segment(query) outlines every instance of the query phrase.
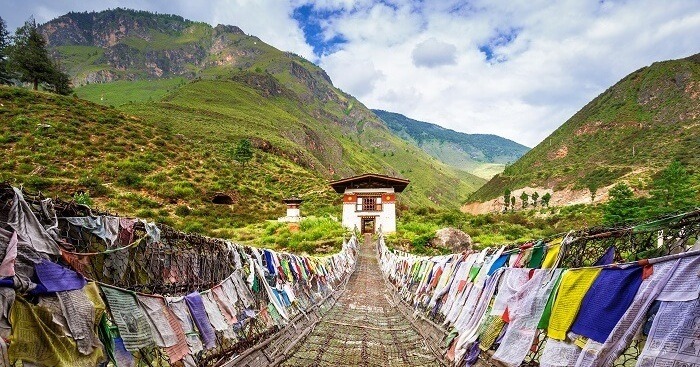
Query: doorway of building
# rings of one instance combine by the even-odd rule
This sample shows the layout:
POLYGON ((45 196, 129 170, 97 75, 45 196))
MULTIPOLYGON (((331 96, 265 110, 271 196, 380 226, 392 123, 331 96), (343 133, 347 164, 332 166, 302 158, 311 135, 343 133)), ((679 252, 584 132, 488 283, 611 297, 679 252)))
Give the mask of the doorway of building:
POLYGON ((367 233, 371 234, 375 233, 375 217, 363 217, 361 221, 361 230, 362 234, 366 234, 367 233))

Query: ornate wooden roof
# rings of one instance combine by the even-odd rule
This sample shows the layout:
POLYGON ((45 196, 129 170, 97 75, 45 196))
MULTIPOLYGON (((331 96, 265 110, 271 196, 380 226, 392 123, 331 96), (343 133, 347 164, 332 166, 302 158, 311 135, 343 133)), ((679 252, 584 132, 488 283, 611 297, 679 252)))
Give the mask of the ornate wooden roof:
POLYGON ((395 192, 402 192, 410 182, 409 180, 378 174, 367 173, 362 175, 350 177, 330 182, 330 186, 338 193, 342 193, 349 188, 393 188, 395 192))

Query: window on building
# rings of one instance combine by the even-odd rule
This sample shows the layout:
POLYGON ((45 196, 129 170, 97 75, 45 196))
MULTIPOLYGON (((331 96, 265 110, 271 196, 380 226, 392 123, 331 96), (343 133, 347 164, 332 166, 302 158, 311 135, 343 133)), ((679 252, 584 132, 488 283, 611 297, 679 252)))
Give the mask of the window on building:
POLYGON ((381 196, 377 195, 373 195, 371 196, 364 196, 358 197, 356 207, 356 211, 381 211, 382 209, 381 196))

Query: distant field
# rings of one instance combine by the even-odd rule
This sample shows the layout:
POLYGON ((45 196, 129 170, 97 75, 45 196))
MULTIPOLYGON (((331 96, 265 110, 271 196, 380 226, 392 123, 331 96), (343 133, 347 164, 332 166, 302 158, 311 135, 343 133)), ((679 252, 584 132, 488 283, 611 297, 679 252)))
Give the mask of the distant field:
POLYGON ((75 91, 79 97, 93 102, 109 106, 119 106, 130 103, 144 102, 150 100, 158 101, 171 91, 178 88, 186 83, 186 79, 180 77, 167 79, 128 81, 124 80, 107 83, 91 84, 79 87, 75 91))
POLYGON ((483 163, 483 164, 475 168, 469 172, 477 176, 488 180, 497 174, 502 172, 506 166, 504 164, 492 163, 483 163))

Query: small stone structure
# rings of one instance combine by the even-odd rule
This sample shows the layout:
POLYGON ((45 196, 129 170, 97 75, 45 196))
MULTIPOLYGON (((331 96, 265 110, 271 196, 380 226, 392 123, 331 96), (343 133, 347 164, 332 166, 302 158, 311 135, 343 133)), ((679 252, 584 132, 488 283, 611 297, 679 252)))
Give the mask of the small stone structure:
POLYGON ((297 197, 293 196, 283 200, 287 207, 286 212, 286 216, 278 218, 278 222, 295 223, 299 223, 302 218, 300 214, 300 206, 303 200, 297 197))

